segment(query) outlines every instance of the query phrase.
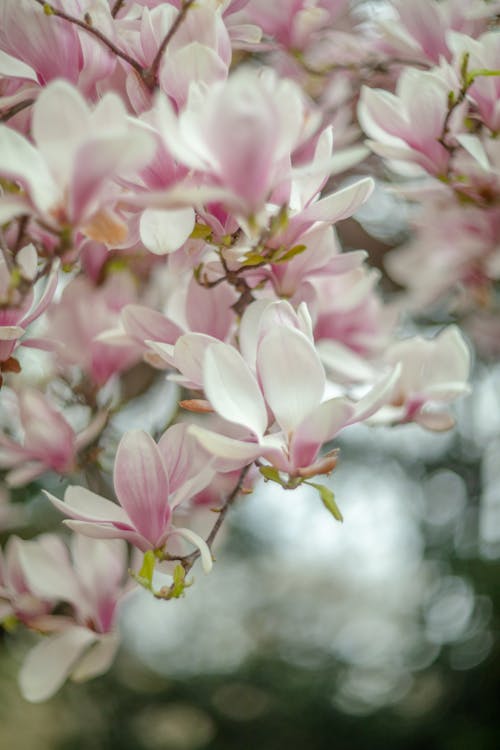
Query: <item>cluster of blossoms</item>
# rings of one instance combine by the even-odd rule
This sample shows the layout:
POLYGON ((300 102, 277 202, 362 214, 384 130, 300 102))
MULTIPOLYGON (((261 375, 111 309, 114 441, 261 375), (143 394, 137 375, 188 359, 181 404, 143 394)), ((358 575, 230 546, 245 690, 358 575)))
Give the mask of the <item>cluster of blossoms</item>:
POLYGON ((493 310, 500 263, 497 241, 499 223, 500 37, 493 27, 498 4, 474 0, 393 0, 374 22, 346 0, 135 0, 18 0, 0 4, 0 464, 8 487, 24 487, 36 480, 39 495, 52 471, 69 483, 64 493, 46 492, 48 502, 64 515, 71 553, 57 534, 44 534, 28 541, 11 535, 0 563, 0 616, 7 628, 20 624, 44 635, 27 657, 19 678, 24 695, 35 702, 51 696, 69 676, 79 681, 106 671, 118 646, 117 615, 122 598, 139 585, 165 601, 182 595, 196 560, 209 572, 215 538, 233 501, 263 478, 290 490, 309 483, 337 520, 342 518, 330 488, 314 478, 332 473, 339 456, 332 442, 343 429, 359 422, 393 427, 413 421, 430 430, 447 430, 455 424, 448 404, 468 391, 470 351, 459 328, 453 325, 427 336, 405 336, 400 315, 454 295, 461 312, 485 315, 493 310), (374 179, 352 175, 378 169, 372 153, 381 156, 393 181, 418 207, 412 241, 389 256, 388 271, 409 290, 387 302, 378 290, 379 272, 369 266, 365 250, 342 251, 335 224, 352 216, 371 197, 374 179), (121 430, 120 414, 130 400, 153 385, 178 394, 179 410, 152 435, 143 429, 121 430), (197 532, 207 506, 220 512, 204 535, 197 532), (42 351, 38 371, 27 349, 42 351), (107 469, 114 453, 113 490, 107 469))

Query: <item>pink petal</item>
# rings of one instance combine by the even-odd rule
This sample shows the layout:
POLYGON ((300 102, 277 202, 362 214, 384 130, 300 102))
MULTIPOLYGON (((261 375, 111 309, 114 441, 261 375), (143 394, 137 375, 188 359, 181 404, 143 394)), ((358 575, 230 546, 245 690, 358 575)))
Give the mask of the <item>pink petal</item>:
POLYGON ((137 530, 154 547, 168 526, 170 515, 168 477, 158 447, 150 435, 140 430, 133 430, 126 433, 120 441, 116 456, 114 471, 114 486, 119 501, 137 530))
POLYGON ((130 520, 123 508, 83 487, 71 486, 66 489, 65 496, 65 503, 43 489, 44 493, 54 506, 65 515, 71 518, 82 521, 114 523, 124 525, 130 528, 130 520))
POLYGON ((121 310, 121 319, 126 332, 136 339, 142 342, 150 340, 174 344, 183 332, 178 325, 171 321, 161 313, 145 306, 135 305, 128 305, 121 310))

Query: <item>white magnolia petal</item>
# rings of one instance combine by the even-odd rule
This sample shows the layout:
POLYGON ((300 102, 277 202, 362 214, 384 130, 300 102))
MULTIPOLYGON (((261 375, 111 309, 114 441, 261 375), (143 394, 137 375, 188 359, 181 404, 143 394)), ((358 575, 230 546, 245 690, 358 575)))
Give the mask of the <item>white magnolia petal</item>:
POLYGON ((198 548, 200 552, 200 557, 203 569, 205 573, 209 573, 212 569, 213 563, 212 555, 206 542, 197 534, 189 529, 176 527, 173 533, 179 534, 192 544, 198 548))
POLYGON ((315 221, 324 221, 333 223, 349 217, 367 200, 373 191, 374 187, 374 181, 370 178, 364 178, 312 204, 302 212, 298 218, 312 222, 315 221))
POLYGON ((146 209, 142 214, 140 221, 140 237, 145 247, 155 255, 164 255, 170 253, 180 248, 189 237, 194 227, 195 221, 195 214, 193 208, 187 208, 176 210, 170 210, 146 209))
POLYGON ((13 341, 21 337, 25 333, 25 329, 19 326, 0 326, 0 341, 13 341))
POLYGON ((82 657, 71 674, 71 680, 75 682, 82 682, 105 673, 111 665, 114 659, 120 643, 120 639, 117 633, 108 633, 99 637, 99 638, 82 657))
POLYGON ((85 488, 77 486, 69 486, 65 493, 65 503, 47 491, 43 490, 44 493, 57 509, 66 515, 77 520, 117 523, 122 523, 130 526, 130 520, 124 510, 118 505, 96 494, 85 488))
POLYGON ((384 405, 388 402, 392 395, 401 375, 402 368, 399 363, 383 378, 361 399, 355 404, 355 413, 351 422, 363 421, 374 414, 384 405))
POLYGON ((263 338, 259 347, 257 359, 257 368, 266 400, 281 428, 286 432, 290 432, 304 420, 308 414, 314 410, 322 400, 326 380, 324 370, 313 345, 302 332, 282 326, 277 326, 263 338))
POLYGON ((37 149, 26 139, 18 133, 4 125, 0 125, 0 174, 6 178, 21 182, 33 199, 36 204, 42 211, 46 211, 57 202, 60 197, 59 189, 48 169, 45 161, 37 149))
POLYGON ((76 626, 43 640, 29 652, 24 662, 19 675, 19 682, 21 691, 26 700, 33 702, 40 702, 52 697, 63 684, 86 648, 97 639, 97 635, 88 629, 76 626))
POLYGON ((238 351, 229 345, 220 343, 211 345, 206 351, 204 363, 204 388, 206 396, 214 408, 221 416, 229 421, 246 427, 260 437, 264 434, 268 419, 265 403, 256 380, 238 351))
POLYGON ((51 550, 44 546, 38 541, 26 541, 19 549, 19 557, 23 570, 25 578, 31 590, 38 596, 44 599, 65 601, 77 604, 82 593, 68 561, 65 567, 58 555, 51 554, 51 550))
POLYGON ((235 468, 242 466, 252 461, 261 455, 263 449, 260 444, 237 440, 206 429, 197 425, 190 425, 188 429, 188 433, 197 439, 202 446, 213 455, 219 458, 226 459, 234 462, 235 468))

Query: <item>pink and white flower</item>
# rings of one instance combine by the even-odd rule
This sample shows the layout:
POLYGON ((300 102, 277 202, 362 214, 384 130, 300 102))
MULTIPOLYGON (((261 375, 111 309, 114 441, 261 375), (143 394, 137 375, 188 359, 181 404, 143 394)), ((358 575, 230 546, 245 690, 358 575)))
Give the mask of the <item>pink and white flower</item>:
POLYGON ((170 537, 179 536, 198 547, 205 571, 211 570, 212 562, 210 551, 203 539, 189 529, 179 528, 173 525, 172 513, 176 507, 206 487, 212 479, 214 471, 207 465, 193 476, 179 473, 178 467, 183 448, 183 435, 179 432, 173 437, 168 429, 157 445, 149 434, 139 430, 133 430, 125 434, 119 443, 114 468, 114 485, 119 505, 82 487, 72 486, 65 491, 65 503, 49 493, 45 493, 54 505, 71 520, 64 522, 73 530, 91 537, 109 539, 120 538, 128 541, 143 552, 150 550, 163 550, 170 537))

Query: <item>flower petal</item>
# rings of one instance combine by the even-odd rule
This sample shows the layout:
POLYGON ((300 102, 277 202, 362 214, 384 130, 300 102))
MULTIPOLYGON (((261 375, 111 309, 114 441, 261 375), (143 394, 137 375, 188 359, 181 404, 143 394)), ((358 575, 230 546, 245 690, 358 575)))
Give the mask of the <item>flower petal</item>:
POLYGON ((114 470, 114 486, 119 501, 138 532, 148 539, 153 547, 164 532, 169 522, 170 516, 168 477, 157 445, 149 434, 141 430, 131 430, 123 436, 118 447, 114 470))
POLYGON ((86 628, 76 627, 71 627, 59 634, 43 640, 30 651, 24 662, 19 675, 19 680, 21 691, 26 700, 33 702, 40 702, 46 700, 56 693, 68 677, 73 667, 87 647, 97 639, 97 635, 86 628))
POLYGON ((259 347, 257 359, 257 368, 266 400, 273 412, 277 422, 285 432, 291 431, 301 423, 311 411, 317 407, 323 396, 326 380, 324 370, 313 345, 302 332, 282 326, 277 326, 263 338, 259 347))
POLYGON ((261 438, 267 426, 268 419, 264 400, 256 380, 238 351, 229 345, 219 343, 211 345, 207 350, 204 362, 204 389, 207 397, 216 411, 224 418, 229 421, 246 427, 261 438))

